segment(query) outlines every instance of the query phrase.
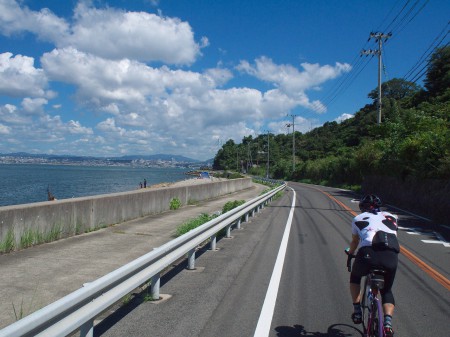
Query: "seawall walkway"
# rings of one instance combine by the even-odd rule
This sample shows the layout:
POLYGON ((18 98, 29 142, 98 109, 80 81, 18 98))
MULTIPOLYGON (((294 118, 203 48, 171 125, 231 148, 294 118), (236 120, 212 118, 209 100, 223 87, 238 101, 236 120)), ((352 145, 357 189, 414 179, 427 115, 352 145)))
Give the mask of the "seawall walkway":
POLYGON ((175 211, 170 211, 126 222, 93 232, 80 235, 6 254, 0 256, 0 329, 14 322, 17 316, 25 316, 47 305, 80 288, 84 284, 95 280, 160 246, 174 238, 174 234, 178 226, 187 220, 195 218, 203 213, 211 214, 221 210, 226 201, 241 200, 252 200, 268 187, 254 183, 251 188, 199 203, 195 205, 185 206, 175 211))

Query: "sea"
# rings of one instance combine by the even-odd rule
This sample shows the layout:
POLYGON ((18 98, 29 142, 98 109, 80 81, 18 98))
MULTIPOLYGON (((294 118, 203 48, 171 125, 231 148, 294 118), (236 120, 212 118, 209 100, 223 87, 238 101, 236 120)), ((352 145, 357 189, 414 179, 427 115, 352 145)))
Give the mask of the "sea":
POLYGON ((64 199, 136 190, 140 188, 140 183, 144 183, 145 178, 148 186, 165 182, 175 182, 190 178, 186 175, 187 169, 169 167, 159 168, 124 166, 86 166, 64 165, 34 164, 0 164, 0 206, 34 203, 48 200, 47 190, 49 189, 56 199, 64 199))

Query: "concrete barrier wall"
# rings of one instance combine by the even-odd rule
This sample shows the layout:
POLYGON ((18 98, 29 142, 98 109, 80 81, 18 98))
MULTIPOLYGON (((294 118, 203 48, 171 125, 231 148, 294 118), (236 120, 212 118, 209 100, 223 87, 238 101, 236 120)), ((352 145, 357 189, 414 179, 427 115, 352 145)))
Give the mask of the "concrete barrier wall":
POLYGON ((362 186, 363 193, 374 193, 380 196, 383 201, 414 212, 415 213, 432 219, 435 223, 443 225, 450 225, 449 209, 450 191, 450 180, 446 180, 416 179, 411 177, 407 177, 403 180, 399 178, 383 176, 369 176, 364 179, 362 186))
POLYGON ((170 201, 174 198, 178 198, 183 205, 213 198, 252 187, 252 182, 251 178, 238 179, 176 187, 171 187, 144 189, 134 191, 87 197, 67 199, 29 204, 0 207, 0 252, 26 247, 38 243, 53 241, 63 237, 67 237, 152 214, 160 213, 170 209, 170 201))

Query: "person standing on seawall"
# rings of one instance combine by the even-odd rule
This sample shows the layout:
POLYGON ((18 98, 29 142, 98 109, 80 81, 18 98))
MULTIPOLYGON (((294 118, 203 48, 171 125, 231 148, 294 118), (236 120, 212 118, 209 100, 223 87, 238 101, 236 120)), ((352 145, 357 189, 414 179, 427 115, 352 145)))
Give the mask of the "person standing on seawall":
POLYGON ((371 194, 363 197, 359 203, 359 207, 362 213, 356 216, 352 221, 352 240, 347 254, 354 255, 357 248, 359 248, 357 252, 350 277, 350 291, 353 303, 354 311, 351 317, 355 324, 360 324, 362 321, 362 312, 360 302, 360 288, 361 278, 366 275, 372 267, 382 267, 386 271, 384 288, 380 290, 383 306, 385 335, 389 337, 393 336, 392 321, 395 305, 395 300, 391 289, 393 285, 398 263, 398 254, 400 250, 397 238, 398 225, 396 216, 388 212, 380 211, 382 203, 378 196, 371 194))

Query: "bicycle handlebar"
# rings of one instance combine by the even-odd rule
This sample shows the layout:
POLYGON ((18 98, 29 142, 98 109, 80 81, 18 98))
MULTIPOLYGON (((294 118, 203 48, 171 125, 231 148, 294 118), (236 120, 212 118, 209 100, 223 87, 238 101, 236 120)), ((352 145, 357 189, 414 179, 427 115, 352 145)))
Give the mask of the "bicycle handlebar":
POLYGON ((347 266, 348 272, 351 272, 352 269, 351 260, 356 257, 356 255, 350 254, 349 253, 349 248, 345 249, 345 251, 347 255, 347 266))

